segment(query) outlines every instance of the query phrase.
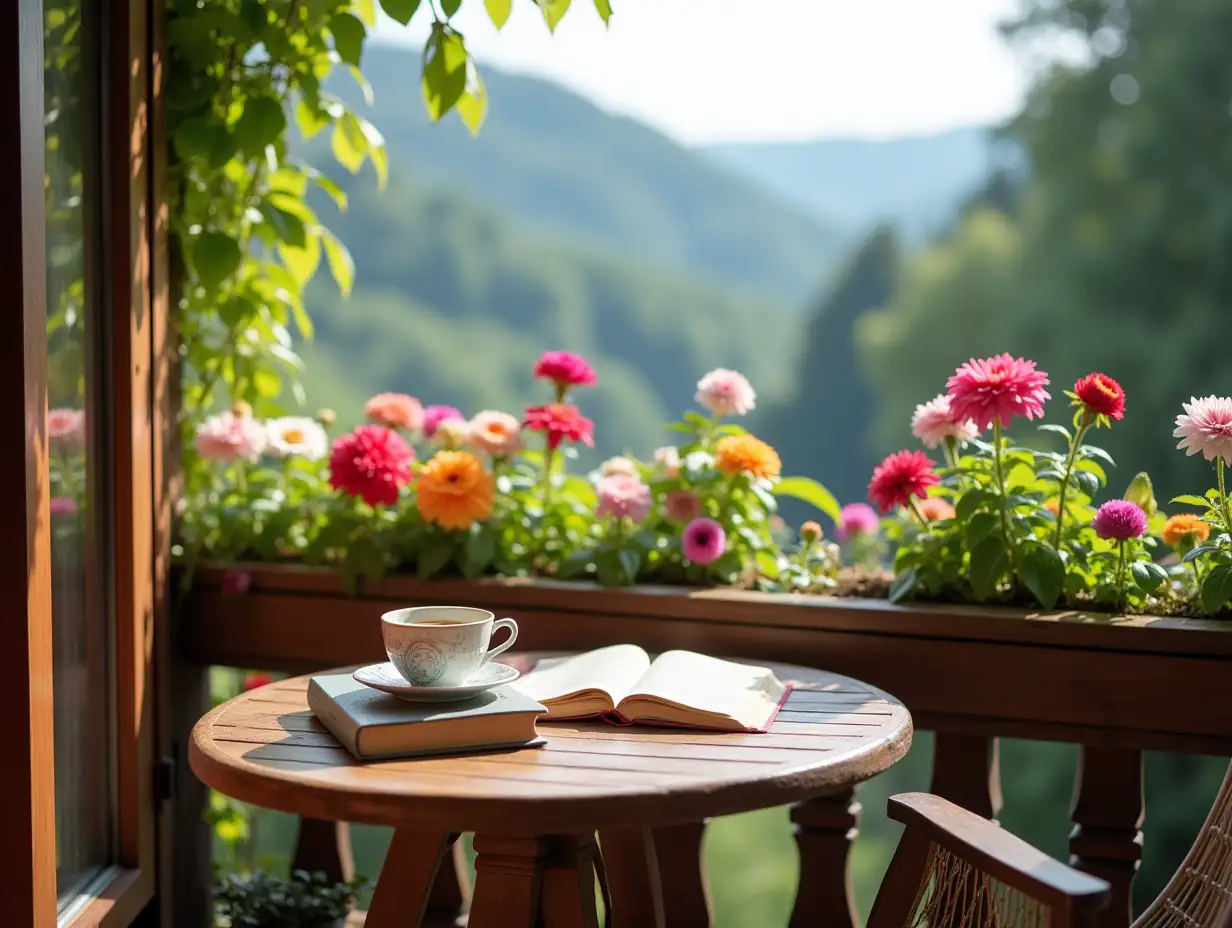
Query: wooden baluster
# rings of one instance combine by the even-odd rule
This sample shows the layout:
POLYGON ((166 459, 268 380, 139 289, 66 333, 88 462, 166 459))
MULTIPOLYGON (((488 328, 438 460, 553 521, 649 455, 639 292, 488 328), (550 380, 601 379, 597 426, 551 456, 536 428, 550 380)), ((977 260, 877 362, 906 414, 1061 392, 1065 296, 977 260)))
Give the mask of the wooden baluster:
POLYGON ((653 829, 654 847, 658 862, 663 895, 664 922, 670 928, 708 928, 712 923, 712 907, 701 855, 701 848, 706 822, 701 822, 653 829))
POLYGON ((349 824, 302 817, 291 866, 293 870, 304 870, 310 873, 322 872, 331 880, 337 882, 348 881, 354 877, 354 866, 351 852, 349 824))
POLYGON ((931 792, 986 818, 995 819, 1003 805, 999 769, 999 750, 996 738, 939 732, 935 738, 935 746, 931 792))
POLYGON ((1074 801, 1071 816, 1074 825, 1069 838, 1070 864, 1078 869, 1109 882, 1112 888, 1112 902, 1094 923, 1101 928, 1124 928, 1132 919, 1132 884, 1139 867, 1142 849, 1142 824, 1144 811, 1141 752, 1137 750, 1084 746, 1081 751, 1076 778, 1074 801))
POLYGON ((541 894, 541 918, 545 928, 599 928, 597 903, 595 891, 596 879, 595 861, 597 850, 593 834, 581 836, 556 836, 551 839, 549 849, 544 858, 541 894))
POLYGON ((808 928, 820 925, 837 928, 854 928, 858 923, 848 864, 851 844, 857 835, 861 806, 855 799, 855 789, 849 789, 835 794, 794 804, 791 812, 800 859, 800 879, 790 924, 791 928, 808 928))
POLYGON ((624 828, 601 831, 599 835, 600 848, 611 908, 608 918, 611 928, 663 928, 666 922, 660 869, 654 836, 650 830, 641 828, 624 828))
POLYGON ((544 858, 552 844, 547 838, 515 838, 476 834, 474 844, 476 852, 476 885, 470 916, 471 923, 478 925, 499 925, 511 928, 535 928, 539 914, 544 858))
POLYGON ((364 923, 369 928, 433 928, 437 925, 452 926, 458 909, 455 905, 453 916, 446 921, 434 921, 429 909, 435 885, 441 872, 449 869, 451 862, 449 851, 458 834, 432 834, 399 828, 393 836, 382 867, 380 878, 364 923))

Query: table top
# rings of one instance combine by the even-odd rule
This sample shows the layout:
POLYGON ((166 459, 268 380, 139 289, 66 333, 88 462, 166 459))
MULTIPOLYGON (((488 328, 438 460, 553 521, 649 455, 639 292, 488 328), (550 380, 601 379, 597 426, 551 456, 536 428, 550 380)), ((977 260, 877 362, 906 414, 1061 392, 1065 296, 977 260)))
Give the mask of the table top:
POLYGON ((366 762, 356 761, 313 716, 305 703, 309 676, 297 677, 246 692, 213 709, 194 726, 189 752, 191 768, 208 785, 233 798, 307 817, 398 826, 429 826, 450 831, 574 833, 610 826, 662 826, 785 804, 850 787, 890 767, 909 750, 912 732, 911 716, 901 703, 873 686, 842 675, 791 665, 769 663, 781 680, 793 682, 793 691, 767 734, 734 734, 573 722, 539 722, 539 732, 548 739, 544 747, 489 754, 366 762))

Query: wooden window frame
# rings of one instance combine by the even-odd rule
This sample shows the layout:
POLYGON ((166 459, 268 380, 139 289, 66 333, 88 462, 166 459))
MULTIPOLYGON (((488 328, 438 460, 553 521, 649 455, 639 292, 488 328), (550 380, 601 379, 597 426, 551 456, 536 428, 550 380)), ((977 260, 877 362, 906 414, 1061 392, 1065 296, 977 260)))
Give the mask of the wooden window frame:
POLYGON ((174 358, 169 350, 166 244, 167 212, 163 189, 162 74, 157 38, 161 34, 162 0, 99 0, 108 10, 103 58, 104 148, 102 187, 109 287, 98 313, 111 324, 104 374, 108 379, 110 442, 106 464, 112 516, 114 655, 115 859, 95 893, 61 919, 57 914, 49 487, 48 476, 43 90, 43 4, 37 0, 0 3, 0 114, 0 164, 8 168, 0 192, 0 278, 7 290, 9 310, 0 314, 0 342, 8 354, 0 368, 0 440, 13 450, 0 491, 0 507, 24 514, 24 528, 0 532, 0 587, 16 602, 25 599, 25 614, 0 623, 0 701, 9 717, 6 763, 0 767, 0 818, 9 830, 0 887, 6 923, 41 928, 56 926, 116 928, 130 924, 151 906, 159 880, 158 827, 169 818, 165 797, 155 796, 156 753, 162 744, 155 712, 156 669, 168 655, 170 488, 174 358))

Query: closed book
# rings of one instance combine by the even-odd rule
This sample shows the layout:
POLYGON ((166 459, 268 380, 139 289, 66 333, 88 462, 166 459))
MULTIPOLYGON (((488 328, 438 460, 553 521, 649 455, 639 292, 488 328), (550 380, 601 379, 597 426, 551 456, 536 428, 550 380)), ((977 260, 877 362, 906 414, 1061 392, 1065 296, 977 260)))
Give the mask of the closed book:
POLYGON ((545 742, 535 731, 535 719, 548 711, 538 702, 507 687, 498 687, 463 702, 436 704, 406 702, 356 681, 350 674, 331 674, 312 677, 306 696, 310 710, 356 759, 370 760, 535 746, 545 742))

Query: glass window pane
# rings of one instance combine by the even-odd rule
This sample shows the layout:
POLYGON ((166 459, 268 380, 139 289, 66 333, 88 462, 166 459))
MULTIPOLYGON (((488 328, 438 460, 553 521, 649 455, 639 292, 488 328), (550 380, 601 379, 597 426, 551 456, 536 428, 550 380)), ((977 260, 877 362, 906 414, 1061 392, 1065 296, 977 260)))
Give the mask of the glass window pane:
POLYGON ((44 0, 45 52, 46 232, 49 414, 56 797, 57 882, 62 902, 69 902, 112 856, 112 792, 110 651, 106 546, 106 504, 101 471, 107 445, 103 419, 105 372, 100 364, 103 311, 99 227, 101 135, 96 7, 88 0, 44 0))

